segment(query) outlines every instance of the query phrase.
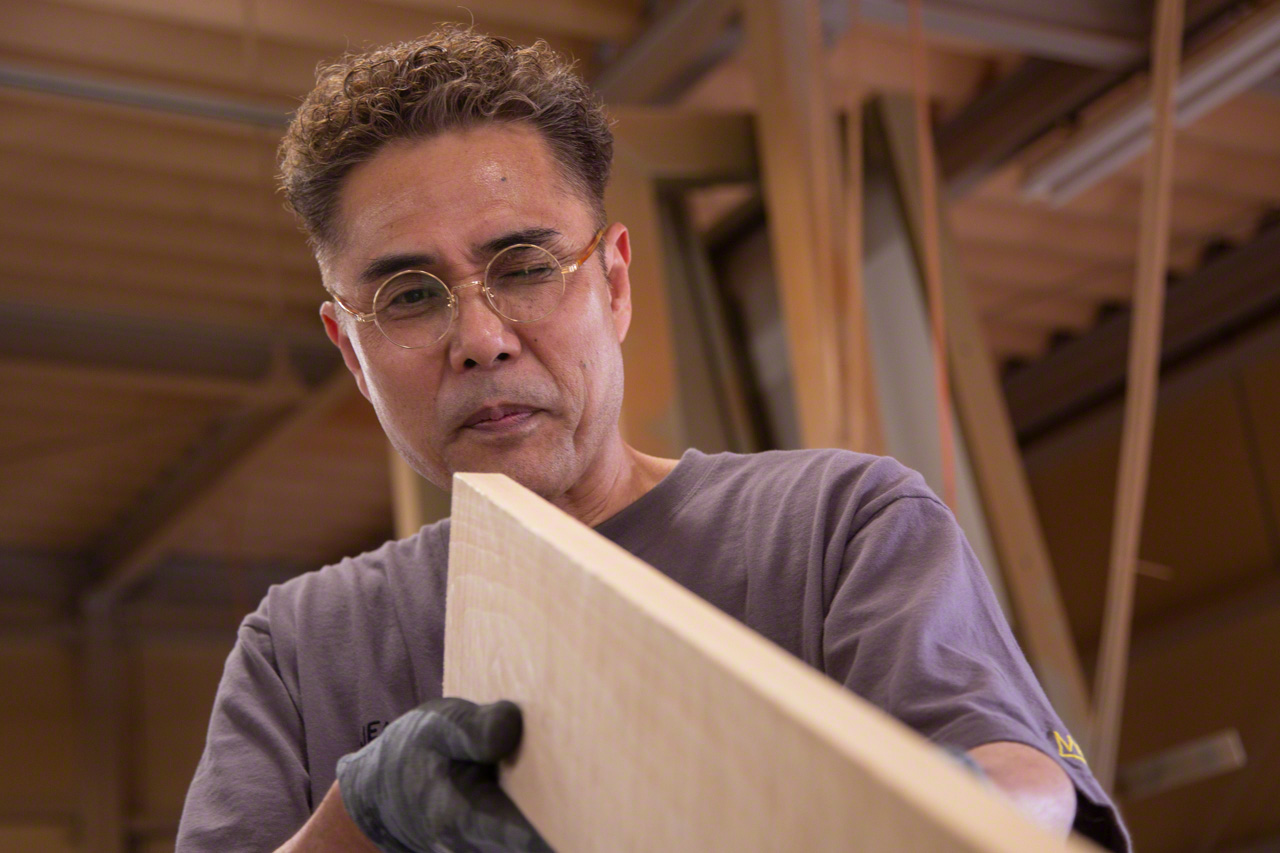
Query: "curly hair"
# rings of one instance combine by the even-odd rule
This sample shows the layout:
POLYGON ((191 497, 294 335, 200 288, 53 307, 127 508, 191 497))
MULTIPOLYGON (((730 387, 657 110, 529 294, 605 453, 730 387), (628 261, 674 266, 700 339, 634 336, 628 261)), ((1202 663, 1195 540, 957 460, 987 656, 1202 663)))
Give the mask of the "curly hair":
POLYGON ((337 201, 344 179, 352 168, 373 158, 383 146, 395 140, 424 138, 452 129, 464 130, 485 122, 525 122, 541 132, 568 183, 592 205, 603 225, 603 200, 612 158, 613 138, 603 106, 571 65, 542 41, 523 47, 458 26, 445 26, 422 38, 361 53, 349 53, 317 71, 317 85, 298 108, 279 147, 280 185, 289 207, 297 214, 313 247, 318 251, 338 245, 337 201))

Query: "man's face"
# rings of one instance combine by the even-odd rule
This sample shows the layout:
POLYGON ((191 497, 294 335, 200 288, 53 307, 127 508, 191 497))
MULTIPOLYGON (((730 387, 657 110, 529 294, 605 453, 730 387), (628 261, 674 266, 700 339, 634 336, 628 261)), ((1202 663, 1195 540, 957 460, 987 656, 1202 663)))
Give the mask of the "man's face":
MULTIPOLYGON (((396 449, 424 476, 445 488, 456 471, 504 472, 546 498, 558 497, 584 478, 617 436, 623 377, 620 345, 631 319, 626 229, 616 224, 607 231, 597 252, 567 278, 563 299, 553 313, 538 322, 517 325, 496 315, 477 286, 458 290, 458 312, 445 339, 421 349, 401 349, 390 343, 372 323, 361 324, 329 302, 322 310, 325 325, 396 449)), ((495 247, 523 232, 547 231, 536 241, 567 265, 587 247, 596 231, 592 209, 566 184, 540 134, 525 125, 491 125, 388 146, 348 175, 339 198, 340 245, 323 256, 322 269, 327 286, 357 311, 370 312, 378 285, 398 269, 424 269, 452 286, 481 277, 495 247)))

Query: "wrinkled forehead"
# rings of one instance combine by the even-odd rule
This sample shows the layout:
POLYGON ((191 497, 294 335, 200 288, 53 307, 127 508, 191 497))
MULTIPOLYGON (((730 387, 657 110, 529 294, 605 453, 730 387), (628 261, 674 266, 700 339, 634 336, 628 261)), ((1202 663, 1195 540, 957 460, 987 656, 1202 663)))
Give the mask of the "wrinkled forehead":
POLYGON ((392 244, 413 242, 416 250, 457 251, 485 241, 484 233, 522 219, 521 227, 535 225, 570 227, 582 216, 592 219, 591 207, 554 156, 540 132, 521 124, 493 124, 387 144, 370 160, 351 169, 338 195, 336 258, 346 253, 363 253, 392 244))

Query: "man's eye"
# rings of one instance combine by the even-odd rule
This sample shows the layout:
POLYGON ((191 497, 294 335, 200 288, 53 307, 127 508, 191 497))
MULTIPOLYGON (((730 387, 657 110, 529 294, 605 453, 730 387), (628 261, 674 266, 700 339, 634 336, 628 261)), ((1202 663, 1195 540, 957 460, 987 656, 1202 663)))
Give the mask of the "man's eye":
POLYGON ((418 287, 402 290, 393 297, 392 304, 411 305, 422 301, 428 298, 428 295, 424 288, 418 287))
POLYGON ((550 266, 529 266, 504 272, 503 278, 508 280, 515 281, 544 278, 552 275, 556 271, 550 266))

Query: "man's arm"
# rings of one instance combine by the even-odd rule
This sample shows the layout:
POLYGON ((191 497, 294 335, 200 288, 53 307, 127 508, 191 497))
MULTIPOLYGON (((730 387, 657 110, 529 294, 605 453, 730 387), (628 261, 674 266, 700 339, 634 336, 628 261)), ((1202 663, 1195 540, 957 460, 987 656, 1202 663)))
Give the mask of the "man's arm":
POLYGON ((379 853, 378 849, 359 829, 347 813, 340 795, 337 781, 331 786, 317 809, 297 833, 278 849, 276 853, 374 853, 379 853))
POLYGON ((1070 832, 1076 816, 1076 794, 1074 784, 1063 769, 1052 759, 1038 750, 1021 743, 1009 742, 995 742, 982 745, 968 751, 968 755, 979 765, 992 784, 1011 800, 1016 807, 1041 825, 1064 837, 1070 832))

